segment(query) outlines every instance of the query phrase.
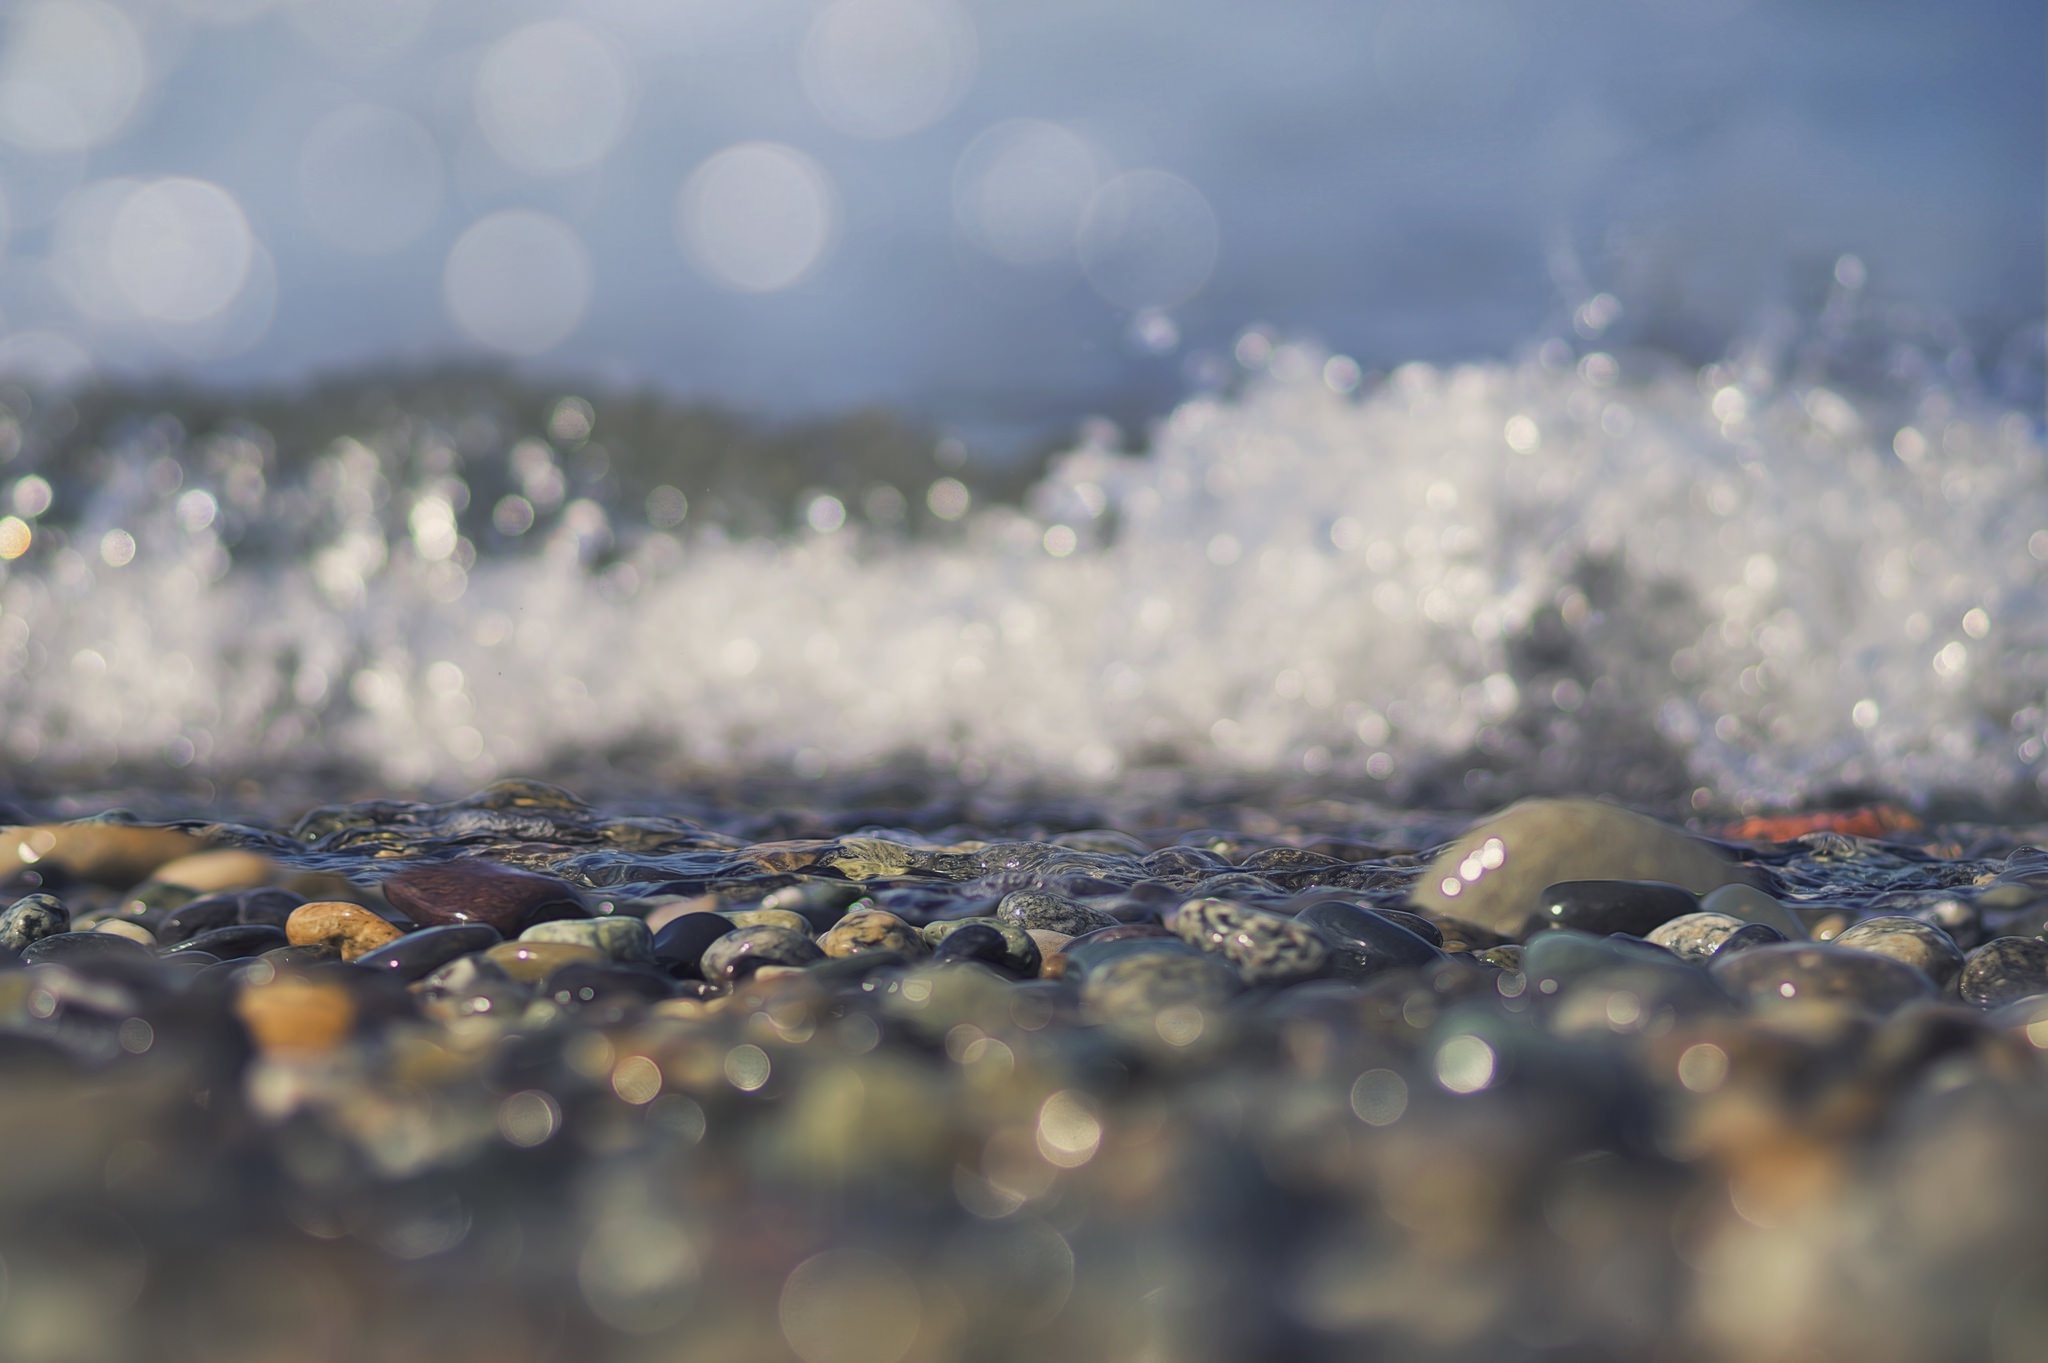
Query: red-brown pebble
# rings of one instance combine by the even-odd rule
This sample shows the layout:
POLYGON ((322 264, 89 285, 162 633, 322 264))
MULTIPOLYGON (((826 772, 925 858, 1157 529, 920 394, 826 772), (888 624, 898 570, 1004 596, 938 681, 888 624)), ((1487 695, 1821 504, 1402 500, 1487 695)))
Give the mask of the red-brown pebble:
POLYGON ((388 902, 422 926, 462 923, 484 923, 510 938, 538 921, 589 916, 580 895, 572 887, 544 876, 473 860, 414 865, 400 871, 384 881, 381 888, 388 902))

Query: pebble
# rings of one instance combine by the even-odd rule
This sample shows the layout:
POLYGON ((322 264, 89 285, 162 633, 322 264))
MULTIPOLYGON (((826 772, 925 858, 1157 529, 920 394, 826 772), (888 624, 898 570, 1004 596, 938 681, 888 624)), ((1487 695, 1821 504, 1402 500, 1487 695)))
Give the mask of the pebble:
POLYGON ((1455 915, 1500 933, 1519 933, 1546 887, 1570 880, 1664 881, 1699 895, 1744 879, 1743 871, 1710 845, 1671 827, 1612 805, 1585 799, 1531 799, 1514 804, 1474 826, 1435 857, 1411 890, 1411 904, 1426 916, 1455 915))
POLYGON ((1665 922, 1700 911, 1700 901, 1692 892, 1675 885, 1652 881, 1618 880, 1576 880, 1557 883, 1544 889, 1524 933, 1562 927, 1603 935, 1617 933, 1646 937, 1665 922))
POLYGON ((1864 919, 1831 938, 1833 945, 1871 952, 1897 960, 1921 970, 1933 980, 1938 989, 1945 991, 1953 984, 1964 966, 1964 953, 1944 931, 1913 918, 1889 915, 1864 919))
POLYGON ((1295 921, 1316 931, 1342 958, 1342 973, 1359 978, 1389 969, 1422 968, 1444 959, 1444 954, 1435 944, 1416 933, 1406 921, 1415 917, 1404 913, 1399 919, 1340 900, 1324 900, 1300 910, 1295 921))
POLYGON ((202 952, 224 960, 252 956, 290 944, 288 936, 282 928, 269 924, 238 924, 210 929, 162 948, 166 956, 191 952, 202 952))
POLYGON ((898 916, 879 910, 856 910, 848 913, 817 939, 820 950, 828 957, 840 958, 876 951, 893 951, 902 953, 906 958, 916 959, 930 954, 932 948, 920 931, 898 916))
POLYGON ((1001 944, 991 961, 992 967, 1013 978, 1030 978, 1039 976, 1043 963, 1038 946, 1025 929, 994 917, 968 917, 935 922, 922 929, 923 938, 931 945, 934 958, 944 960, 963 959, 963 952, 970 959, 987 959, 981 953, 994 949, 986 946, 987 938, 978 932, 972 940, 974 947, 955 947, 950 954, 945 945, 953 935, 970 927, 986 928, 994 932, 1001 944))
POLYGON ((700 911, 681 915, 671 920, 654 935, 650 946, 654 960, 675 975, 701 978, 699 966, 705 951, 712 943, 736 929, 731 920, 718 913, 700 911))
POLYGON ((1958 992, 1964 1001, 1983 1007, 1998 1007, 2038 994, 2048 993, 2048 942, 2034 937, 1999 937, 1988 942, 1967 954, 1957 978, 1958 992))
POLYGON ((1115 917, 1082 901, 1040 890, 1023 890, 1009 893, 998 904, 995 917, 1028 930, 1041 929, 1073 936, 1116 925, 1115 917))
POLYGON ((501 934, 486 923, 461 923, 431 927, 404 934, 357 957, 353 964, 409 982, 419 980, 450 961, 488 948, 501 940, 501 934))
POLYGON ((731 982, 745 977, 764 965, 804 966, 823 959, 823 954, 808 934, 775 923, 739 927, 710 944, 701 957, 700 970, 706 981, 731 982))
POLYGON ((285 924, 286 937, 295 945, 323 944, 332 947, 344 961, 353 961, 400 938, 404 934, 400 928, 365 907, 345 901, 316 901, 294 907, 285 924))
POLYGON ((1198 950, 1174 950, 1155 945, 1131 950, 1100 961, 1089 968, 1082 979, 1082 1005, 1085 1015, 1148 1041, 1155 1036, 1160 1012, 1170 1008, 1192 1009, 1199 1013, 1221 1009, 1245 986, 1241 975, 1221 958, 1198 950))
POLYGON ((1762 923, 1774 928, 1791 941, 1805 940, 1808 936, 1807 927, 1802 920, 1776 898, 1753 886, 1745 884, 1730 884, 1701 897, 1700 908, 1705 911, 1722 914, 1747 922, 1762 923))
POLYGON ((356 1003, 346 986, 336 981, 281 975, 266 983, 244 987, 235 994, 234 1010, 260 1051, 275 1055, 316 1054, 329 1052, 346 1039, 356 1026, 356 1003))
POLYGON ((534 925, 519 934, 520 941, 566 943, 589 947, 614 963, 651 963, 654 959, 652 934, 640 919, 622 915, 605 915, 591 918, 555 920, 534 925))
POLYGON ((1205 898, 1188 900, 1169 914, 1165 925, 1187 943, 1230 960, 1248 985, 1279 984, 1319 977, 1333 969, 1332 950, 1314 928, 1281 915, 1226 900, 1205 898))
POLYGON ((572 943, 521 939, 502 942, 485 949, 480 955, 513 979, 527 984, 539 984, 556 970, 572 963, 604 964, 607 959, 603 952, 592 946, 572 943))
POLYGON ((55 934, 69 931, 71 926, 70 914, 62 902, 49 894, 32 894, 17 900, 0 914, 0 946, 19 952, 35 941, 55 934))
POLYGON ((492 927, 502 935, 514 935, 539 921, 588 916, 581 895, 571 887, 543 876, 475 860, 415 864, 398 871, 382 882, 382 893, 393 906, 423 927, 476 922, 492 927))
POLYGON ((149 929, 134 921, 116 917, 103 919, 93 924, 90 931, 121 936, 148 947, 155 947, 159 941, 149 929))
POLYGON ((792 932, 808 938, 815 936, 814 926, 806 916, 793 910, 774 908, 757 907, 722 910, 723 915, 738 928, 773 927, 792 932))
POLYGON ((280 870, 270 857, 244 849, 218 848, 184 855, 155 867, 150 878, 160 883, 206 893, 263 886, 272 881, 280 870))
POLYGON ((1699 911, 1669 920, 1646 934, 1646 940, 1670 951, 1683 960, 1703 965, 1722 951, 1735 951, 1787 941, 1785 934, 1768 924, 1744 921, 1724 913, 1699 911))
POLYGON ((1717 956, 1709 968, 1714 978, 1737 996, 1762 1005, 1810 1001, 1850 1004, 1879 1015, 1935 994, 1934 982, 1922 971, 1889 957, 1832 945, 1784 943, 1717 956))
POLYGON ((76 965, 98 961, 132 962, 146 965, 155 962, 156 956, 152 950, 123 936, 96 932, 63 932, 39 938, 23 949, 19 958, 26 965, 49 963, 76 965))
POLYGON ((0 881, 6 881, 25 868, 53 866, 81 879, 120 889, 136 885, 162 864, 205 848, 203 840, 178 830, 82 820, 73 823, 0 827, 0 881))

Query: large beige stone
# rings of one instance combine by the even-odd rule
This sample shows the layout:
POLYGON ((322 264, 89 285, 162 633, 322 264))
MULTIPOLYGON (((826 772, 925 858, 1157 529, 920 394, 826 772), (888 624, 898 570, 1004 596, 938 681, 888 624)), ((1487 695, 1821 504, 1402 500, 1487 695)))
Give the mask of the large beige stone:
POLYGON ((207 844, 189 833, 166 828, 82 821, 73 823, 0 827, 0 880, 13 875, 28 866, 47 862, 85 880, 124 889, 138 883, 164 863, 203 850, 207 844))
POLYGON ((1591 799, 1545 799, 1523 800, 1481 821, 1438 855, 1411 893, 1411 903, 1425 915, 1450 915, 1509 935, 1520 935, 1544 888, 1568 880, 1650 880, 1679 885, 1698 894, 1747 880, 1741 868, 1708 844, 1650 818, 1591 799))

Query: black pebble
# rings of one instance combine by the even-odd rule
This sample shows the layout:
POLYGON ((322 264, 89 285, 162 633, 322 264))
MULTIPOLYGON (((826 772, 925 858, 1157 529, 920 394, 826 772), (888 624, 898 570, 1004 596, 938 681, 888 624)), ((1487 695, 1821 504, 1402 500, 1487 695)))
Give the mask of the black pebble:
POLYGON ((654 936, 652 949, 655 961, 677 978, 702 978, 700 964, 705 950, 713 941, 735 930, 736 925, 722 915, 709 912, 685 913, 665 924, 654 936))
POLYGON ((973 961, 987 966, 1008 977, 1017 978, 1016 972, 1007 968, 1008 944, 1001 931, 991 925, 978 923, 965 925, 948 934, 933 951, 933 960, 937 962, 973 961))
POLYGON ((116 961, 154 964, 155 954, 150 948, 128 938, 109 933, 89 932, 65 932, 38 939, 22 951, 20 959, 26 965, 53 963, 84 967, 95 961, 116 961))
POLYGON ((1296 921, 1310 927, 1339 951, 1347 967, 1342 973, 1355 977, 1376 974, 1383 970, 1426 966, 1443 958, 1443 952, 1405 926, 1375 912, 1344 901, 1326 900, 1309 906, 1297 915, 1296 921))
POLYGON ((1956 984, 1964 1001, 1986 1007, 2002 1005, 2036 994, 2048 993, 2048 941, 2030 937, 1999 937, 1968 953, 1956 984))
POLYGON ((627 965, 605 965, 579 961, 563 965, 550 974, 545 982, 544 995, 559 1005, 573 1008, 610 998, 629 997, 651 1002, 673 996, 675 982, 658 970, 627 965))
POLYGON ((503 939, 496 929, 480 922, 434 926, 408 933, 356 959, 353 965, 389 974, 406 982, 419 980, 447 962, 494 945, 503 939))
POLYGON ((1701 911, 1698 897, 1678 886, 1654 881, 1585 880, 1556 883, 1545 889, 1526 932, 1565 927, 1599 935, 1620 933, 1642 937, 1674 918, 1701 911))
POLYGON ((274 949, 289 946, 288 938, 282 928, 267 924, 236 924, 217 928, 191 936, 165 950, 162 954, 167 957, 191 951, 204 951, 224 960, 255 956, 274 949))
POLYGON ((170 947, 202 934, 241 923, 239 896, 234 894, 214 894, 192 900, 160 918, 153 930, 161 946, 170 947))

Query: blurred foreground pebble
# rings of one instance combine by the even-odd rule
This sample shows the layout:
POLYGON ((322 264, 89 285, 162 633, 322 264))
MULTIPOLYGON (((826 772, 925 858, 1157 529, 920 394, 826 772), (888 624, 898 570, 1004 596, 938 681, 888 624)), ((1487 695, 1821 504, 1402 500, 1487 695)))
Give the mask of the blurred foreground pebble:
POLYGON ((0 1358, 28 1363, 154 1359, 715 1360, 1233 1360, 1250 1358, 1811 1360, 2030 1359, 2048 1329, 2048 1167, 2048 857, 2029 830, 1778 820, 1731 847, 1592 801, 1529 801, 1470 828, 1359 807, 1231 811, 1069 832, 1057 809, 997 826, 736 811, 723 823, 598 811, 550 787, 509 782, 450 805, 367 804, 314 811, 292 828, 54 824, 9 828, 0 883, 0 1241, 0 1358))

